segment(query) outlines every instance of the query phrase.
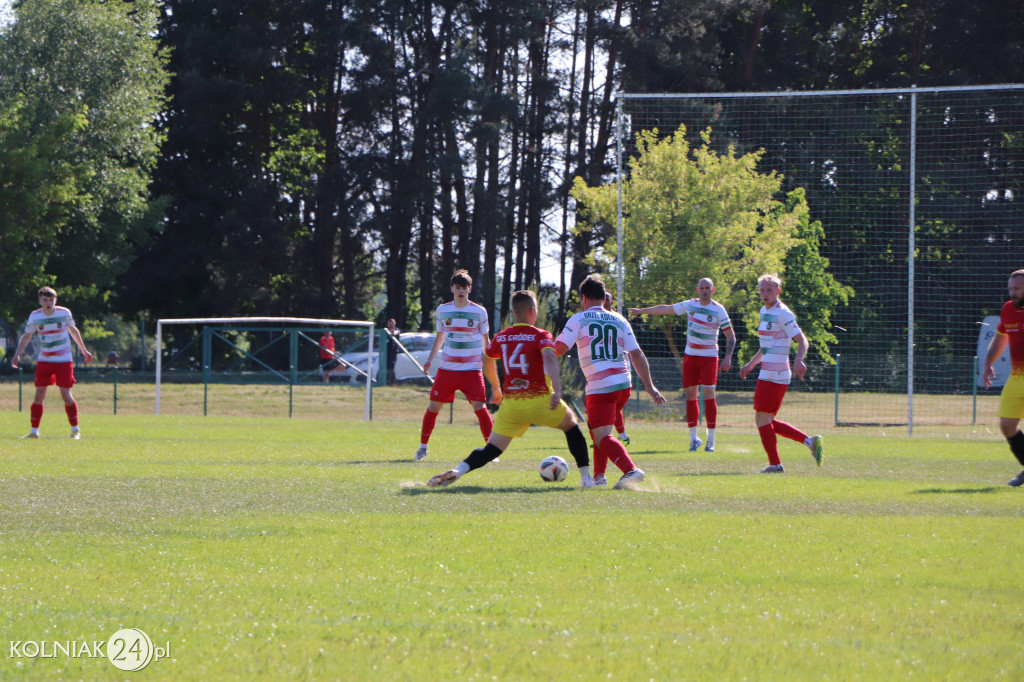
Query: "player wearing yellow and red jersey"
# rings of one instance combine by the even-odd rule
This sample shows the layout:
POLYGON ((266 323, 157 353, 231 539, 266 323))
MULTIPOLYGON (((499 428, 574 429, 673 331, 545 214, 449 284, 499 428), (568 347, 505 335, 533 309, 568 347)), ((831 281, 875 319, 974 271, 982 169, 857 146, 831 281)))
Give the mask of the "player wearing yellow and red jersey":
POLYGON ((568 447, 580 470, 582 487, 594 487, 590 470, 587 444, 572 412, 561 399, 560 376, 551 333, 535 326, 537 315, 537 299, 533 291, 516 291, 511 301, 516 323, 495 335, 485 352, 488 357, 500 361, 504 370, 503 398, 486 445, 473 451, 458 467, 432 477, 428 486, 448 485, 473 469, 480 468, 500 455, 516 437, 523 436, 530 424, 552 427, 565 432, 568 447))
MULTIPOLYGON (((1020 463, 1024 466, 1024 435, 1018 425, 1024 414, 1024 269, 1012 272, 1008 281, 1008 291, 1010 298, 1002 307, 999 323, 986 355, 982 371, 986 387, 990 386, 995 376, 993 365, 1008 346, 1010 351, 1011 373, 1001 392, 999 415, 1000 430, 1009 443, 1011 451, 1020 463)), ((1008 482, 1013 487, 1024 485, 1024 470, 1008 482)))
POLYGON ((55 290, 50 287, 42 287, 38 292, 38 300, 41 307, 30 314, 26 327, 12 358, 11 367, 17 369, 19 365, 19 358, 35 333, 40 337, 40 349, 35 374, 35 395, 30 410, 30 432, 25 438, 38 438, 40 424, 44 409, 44 402, 48 387, 56 383, 60 391, 71 428, 71 439, 80 439, 78 406, 71 392, 75 379, 73 370, 71 341, 75 342, 88 364, 93 356, 86 348, 69 309, 56 305, 57 296, 55 290))

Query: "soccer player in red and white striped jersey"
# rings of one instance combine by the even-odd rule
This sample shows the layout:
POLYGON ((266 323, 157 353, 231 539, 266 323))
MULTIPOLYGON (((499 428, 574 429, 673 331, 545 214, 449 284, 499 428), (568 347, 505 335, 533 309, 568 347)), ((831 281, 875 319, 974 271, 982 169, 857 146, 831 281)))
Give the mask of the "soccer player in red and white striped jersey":
POLYGON ((622 442, 612 437, 616 416, 628 400, 631 392, 631 374, 625 357, 628 357, 649 394, 658 406, 662 405, 667 401, 653 384, 647 359, 637 342, 629 322, 617 312, 604 310, 605 284, 596 276, 589 276, 580 284, 579 291, 583 310, 570 318, 555 341, 555 353, 560 356, 575 345, 578 350, 578 360, 586 378, 585 409, 595 451, 594 474, 596 485, 606 485, 605 466, 610 459, 624 474, 614 488, 627 488, 645 479, 645 473, 635 465, 622 442))
POLYGON ((683 361, 682 376, 686 407, 686 417, 690 433, 690 452, 696 451, 702 443, 698 436, 699 407, 698 402, 698 390, 703 387, 707 441, 704 451, 713 452, 715 448, 715 437, 717 422, 717 405, 716 390, 718 373, 729 371, 736 338, 729 316, 724 307, 712 298, 715 288, 711 278, 701 278, 697 284, 698 297, 673 304, 664 304, 643 308, 628 308, 631 314, 675 315, 687 317, 687 335, 683 361), (720 364, 718 356, 718 335, 720 330, 726 336, 726 351, 720 364))
POLYGON ((71 392, 75 379, 73 371, 71 341, 75 342, 88 364, 94 358, 85 346, 80 333, 75 324, 70 310, 56 305, 57 296, 55 290, 50 287, 42 287, 38 292, 38 300, 41 307, 30 314, 26 327, 11 361, 12 368, 18 369, 20 357, 34 335, 38 334, 40 349, 35 372, 35 395, 30 410, 31 431, 25 438, 38 438, 44 402, 48 387, 56 383, 60 390, 71 429, 71 439, 80 439, 77 403, 71 392))
POLYGON ((415 456, 416 461, 427 457, 429 440, 442 405, 453 403, 456 391, 460 391, 471 403, 485 441, 490 437, 493 421, 486 407, 485 375, 492 388, 492 404, 501 403, 501 391, 494 360, 484 356, 484 349, 490 344, 487 312, 484 308, 470 301, 468 297, 472 287, 472 279, 466 270, 460 269, 450 279, 453 301, 439 305, 435 313, 437 334, 424 368, 427 372, 440 352, 440 364, 431 390, 429 403, 423 417, 421 431, 421 444, 415 456))
POLYGON ((809 436, 795 427, 776 418, 793 373, 802 380, 807 370, 804 360, 809 347, 808 341, 797 325, 795 315, 779 298, 782 282, 776 274, 765 274, 758 279, 758 293, 764 304, 760 310, 758 333, 761 348, 749 362, 740 369, 739 375, 742 380, 760 363, 761 367, 754 395, 755 420, 769 463, 760 473, 780 473, 784 471, 777 448, 777 435, 802 443, 809 448, 818 466, 823 462, 823 443, 821 435, 809 436), (792 371, 789 364, 790 344, 794 341, 798 344, 792 371))

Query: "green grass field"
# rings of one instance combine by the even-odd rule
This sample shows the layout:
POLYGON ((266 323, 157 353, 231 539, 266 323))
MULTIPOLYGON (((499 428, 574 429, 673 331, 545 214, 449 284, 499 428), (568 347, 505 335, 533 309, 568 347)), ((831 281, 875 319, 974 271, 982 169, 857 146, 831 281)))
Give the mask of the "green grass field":
POLYGON ((17 440, 27 429, 27 414, 0 411, 0 616, 3 632, 0 679, 597 680, 764 679, 1022 679, 1023 578, 1016 564, 1024 553, 1023 491, 1004 485, 1018 470, 1002 438, 881 437, 850 431, 828 434, 825 466, 818 470, 804 447, 782 441, 786 475, 756 475, 765 460, 753 428, 722 428, 716 453, 685 453, 685 432, 676 425, 634 424, 630 451, 649 476, 640 491, 580 490, 575 472, 564 484, 544 484, 535 472, 541 458, 564 452, 564 439, 556 432, 532 428, 501 460, 442 490, 426 489, 422 482, 459 461, 481 438, 472 423, 438 424, 428 461, 411 462, 419 431, 413 420, 363 422, 272 418, 112 415, 83 416, 83 441, 66 439, 67 426, 56 395, 50 397, 41 440, 17 440), (10 641, 102 641, 121 628, 140 628, 170 654, 137 673, 120 672, 106 658, 12 657, 10 641))

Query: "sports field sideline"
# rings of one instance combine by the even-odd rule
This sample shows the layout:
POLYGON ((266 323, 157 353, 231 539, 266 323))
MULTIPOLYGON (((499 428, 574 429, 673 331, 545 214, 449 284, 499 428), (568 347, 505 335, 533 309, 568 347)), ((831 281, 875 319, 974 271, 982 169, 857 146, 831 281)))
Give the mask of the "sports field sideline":
MULTIPOLYGON (((27 429, 27 414, 11 410, 8 390, 0 417, 0 612, 8 642, 0 642, 0 679, 500 679, 1022 679, 1020 640, 1024 618, 1019 602, 1024 580, 1013 566, 1024 551, 1020 491, 1004 484, 1018 469, 1001 438, 984 430, 908 438, 874 429, 826 430, 826 464, 818 470, 805 449, 789 442, 780 447, 786 475, 757 476, 764 457, 753 428, 721 428, 716 453, 685 453, 685 428, 636 419, 630 426, 630 451, 649 476, 638 491, 580 490, 575 472, 562 484, 545 484, 535 471, 544 455, 565 453, 559 433, 534 428, 495 464, 473 472, 450 488, 427 490, 425 479, 458 461, 481 440, 467 407, 436 429, 427 461, 411 462, 418 430, 410 418, 381 417, 373 422, 271 417, 102 414, 83 383, 75 389, 82 406, 83 440, 71 441, 60 405, 48 405, 40 440, 17 440, 27 429), (142 629, 165 654, 138 673, 121 673, 106 657, 26 656, 26 643, 104 641, 125 627, 142 629)), ((258 390, 238 404, 256 414, 262 410, 258 390)), ((414 391, 407 406, 388 409, 423 410, 414 391)))

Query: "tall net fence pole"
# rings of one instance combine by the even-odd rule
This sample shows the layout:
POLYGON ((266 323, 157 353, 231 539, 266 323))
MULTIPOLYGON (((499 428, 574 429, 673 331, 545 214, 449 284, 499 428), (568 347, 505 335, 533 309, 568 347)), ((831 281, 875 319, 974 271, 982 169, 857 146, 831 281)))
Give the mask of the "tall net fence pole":
MULTIPOLYGON (((707 154, 738 159, 755 154, 757 173, 778 177, 777 201, 785 206, 805 201, 808 225, 799 239, 814 267, 788 256, 782 265, 783 299, 793 309, 811 340, 806 382, 792 382, 785 409, 801 410, 809 427, 838 425, 906 429, 971 424, 976 393, 979 412, 994 414, 999 391, 978 386, 979 326, 1006 301, 1006 275, 1024 265, 1024 84, 951 88, 918 88, 847 91, 692 95, 620 94, 618 98, 618 254, 606 254, 618 267, 621 306, 638 307, 692 298, 700 276, 715 276, 716 297, 730 312, 740 340, 736 368, 757 350, 750 324, 757 315, 756 275, 733 276, 759 245, 757 237, 739 246, 724 238, 737 224, 718 225, 729 202, 742 193, 742 183, 724 177, 716 187, 707 154), (636 162, 655 141, 664 142, 676 134, 686 141, 688 158, 701 168, 663 198, 665 216, 652 214, 636 162), (820 274, 826 274, 850 296, 845 304, 824 286, 820 274)), ((680 388, 679 353, 685 345, 685 320, 646 318, 633 325, 650 360, 656 383, 670 392, 680 388)), ((739 381, 735 370, 719 379, 720 423, 748 424, 753 381, 739 381)), ((786 211, 761 205, 755 209, 776 216, 786 211)))
POLYGON ((908 290, 907 305, 907 421, 908 436, 913 434, 914 376, 914 308, 915 298, 914 275, 916 240, 915 228, 916 224, 916 172, 917 150, 917 92, 911 92, 910 97, 909 175, 908 190, 908 251, 907 262, 908 266, 907 285, 908 290))

